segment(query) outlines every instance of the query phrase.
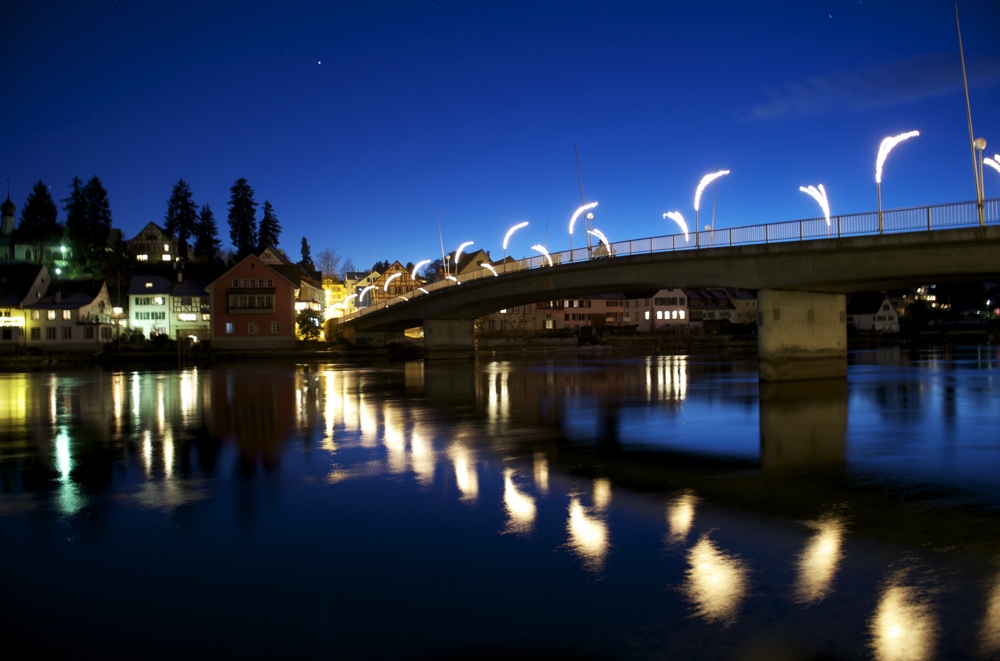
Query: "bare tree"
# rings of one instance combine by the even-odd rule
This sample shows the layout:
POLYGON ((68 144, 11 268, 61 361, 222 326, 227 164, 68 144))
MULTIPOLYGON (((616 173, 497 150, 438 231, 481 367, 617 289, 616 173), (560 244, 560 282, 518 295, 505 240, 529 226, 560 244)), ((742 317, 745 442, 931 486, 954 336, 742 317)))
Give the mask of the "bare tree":
POLYGON ((342 260, 341 256, 337 255, 336 250, 332 250, 328 248, 325 248, 318 253, 313 261, 317 270, 321 271, 324 277, 329 277, 339 272, 339 268, 342 260))

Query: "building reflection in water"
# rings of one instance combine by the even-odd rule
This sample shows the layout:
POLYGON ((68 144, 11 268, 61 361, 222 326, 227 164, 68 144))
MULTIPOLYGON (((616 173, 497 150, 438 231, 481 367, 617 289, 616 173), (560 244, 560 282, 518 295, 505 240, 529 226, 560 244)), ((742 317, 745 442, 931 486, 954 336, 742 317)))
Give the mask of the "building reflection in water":
POLYGON ((749 583, 748 570, 742 558, 720 551, 706 533, 688 552, 689 565, 684 591, 695 608, 696 614, 711 622, 718 622, 728 626, 735 622, 740 607, 748 592, 749 583))
POLYGON ((915 587, 902 584, 905 576, 901 571, 885 585, 879 599, 876 610, 869 623, 872 647, 876 661, 921 661, 932 658, 937 631, 937 621, 927 596, 915 587))
POLYGON ((848 409, 847 379, 823 379, 823 380, 780 383, 771 382, 759 384, 760 461, 762 469, 769 475, 800 472, 823 472, 834 473, 842 471, 846 462, 846 441, 848 409))
POLYGON ((59 484, 57 492, 57 507, 60 512, 69 516, 76 514, 87 503, 81 491, 81 487, 72 480, 71 475, 73 468, 73 457, 70 438, 65 427, 58 431, 55 439, 56 461, 56 468, 59 473, 59 484))
POLYGON ((842 548, 845 531, 844 521, 839 517, 828 516, 805 524, 815 531, 798 558, 797 568, 798 572, 794 598, 797 603, 808 604, 817 604, 829 595, 836 573, 843 556, 842 548))
POLYGON ((470 503, 475 502, 479 494, 478 478, 475 467, 475 463, 469 450, 461 444, 454 444, 449 451, 449 455, 454 466, 457 486, 462 494, 461 499, 470 503))
POLYGON ((433 486, 436 458, 432 441, 428 438, 428 434, 415 425, 410 435, 411 459, 412 469, 418 482, 423 486, 428 487, 433 486))
POLYGON ((692 527, 698 500, 693 492, 685 491, 668 502, 666 512, 668 527, 668 533, 667 542, 669 546, 685 542, 692 527))
POLYGON ((987 597, 986 611, 983 617, 980 634, 984 656, 989 657, 1000 656, 1000 572, 994 577, 992 588, 987 597))
POLYGON ((408 466, 406 450, 405 427, 405 421, 400 412, 394 410, 390 405, 386 404, 383 410, 384 425, 383 430, 383 443, 386 449, 388 469, 392 473, 400 473, 405 471, 408 466))
POLYGON ((508 517, 505 532, 510 532, 518 534, 526 534, 532 531, 536 515, 536 507, 534 499, 530 496, 518 490, 513 480, 514 471, 507 467, 504 471, 504 502, 508 517))
POLYGON ((646 401, 683 401, 687 395, 687 356, 651 356, 646 358, 646 401))
POLYGON ((599 517, 587 511, 577 496, 572 496, 569 508, 569 516, 567 524, 570 546, 589 571, 598 572, 602 570, 609 547, 609 535, 607 524, 599 517))

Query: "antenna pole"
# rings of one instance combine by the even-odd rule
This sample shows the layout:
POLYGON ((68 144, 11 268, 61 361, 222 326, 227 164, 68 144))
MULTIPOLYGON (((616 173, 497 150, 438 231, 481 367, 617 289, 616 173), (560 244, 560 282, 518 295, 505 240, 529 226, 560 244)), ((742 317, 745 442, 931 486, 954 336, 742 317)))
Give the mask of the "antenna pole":
POLYGON ((976 150, 971 115, 971 108, 969 97, 966 71, 960 29, 958 9, 956 3, 955 7, 956 21, 960 51, 960 56, 962 65, 963 79, 967 108, 971 147, 974 170, 977 204, 981 227, 985 225, 983 197, 982 192, 979 171, 976 159, 976 150))

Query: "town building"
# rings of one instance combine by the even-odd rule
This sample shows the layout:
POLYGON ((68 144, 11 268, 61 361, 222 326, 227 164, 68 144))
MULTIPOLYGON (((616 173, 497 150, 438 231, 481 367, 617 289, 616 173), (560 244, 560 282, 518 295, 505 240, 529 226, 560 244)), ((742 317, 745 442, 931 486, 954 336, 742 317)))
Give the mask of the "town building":
POLYGON ((345 312, 348 314, 359 309, 368 307, 372 304, 373 298, 371 295, 371 290, 362 297, 361 294, 377 280, 382 275, 378 272, 373 270, 368 272, 347 272, 344 277, 346 297, 345 298, 345 312))
POLYGON ((846 320, 848 328, 853 328, 859 331, 869 331, 885 333, 899 333, 899 315, 884 292, 861 292, 851 295, 846 307, 846 320))
POLYGON ((293 347, 295 342, 295 285, 258 256, 249 255, 226 271, 207 286, 210 304, 210 335, 213 346, 221 348, 238 349, 293 347))
POLYGON ((28 334, 27 325, 27 317, 30 313, 24 308, 41 300, 51 281, 47 268, 43 265, 11 263, 0 265, 0 351, 12 351, 25 346, 28 334))
POLYGON ((168 263, 176 261, 181 258, 190 259, 190 248, 185 256, 179 255, 178 240, 155 223, 151 222, 132 239, 127 242, 130 252, 138 262, 147 263, 168 263))
POLYGON ((24 306, 27 315, 26 324, 28 337, 26 346, 49 351, 91 349, 95 350, 113 339, 112 307, 106 284, 103 280, 82 279, 78 280, 61 280, 51 283, 46 292, 35 302, 24 306))
POLYGON ((405 295, 419 287, 420 283, 413 279, 411 275, 399 261, 395 262, 372 282, 371 300, 374 305, 396 297, 405 295))
POLYGON ((174 339, 190 339, 196 341, 204 341, 210 338, 210 307, 204 279, 185 277, 185 271, 178 270, 172 276, 149 274, 133 275, 128 292, 128 315, 130 327, 150 338, 159 335, 165 335, 174 339))
POLYGON ((32 243, 15 240, 15 224, 16 206, 10 201, 9 194, 7 200, 0 205, 0 261, 21 263, 45 264, 55 269, 61 269, 66 268, 72 252, 66 239, 64 227, 62 236, 51 238, 42 243, 32 243))

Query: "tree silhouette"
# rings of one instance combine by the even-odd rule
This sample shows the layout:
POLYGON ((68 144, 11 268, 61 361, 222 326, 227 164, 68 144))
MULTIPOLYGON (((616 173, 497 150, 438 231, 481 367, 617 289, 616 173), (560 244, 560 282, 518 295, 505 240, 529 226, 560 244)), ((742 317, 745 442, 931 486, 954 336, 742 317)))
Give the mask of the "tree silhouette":
POLYGON ((207 202, 201 208, 199 216, 194 226, 193 235, 195 239, 194 252, 195 258, 210 262, 218 262, 221 243, 218 237, 218 231, 212 210, 207 202))
POLYGON ((71 184, 71 196, 64 201, 67 214, 67 226, 74 249, 74 258, 81 266, 97 262, 107 247, 108 235, 111 228, 111 212, 107 192, 98 177, 94 176, 86 185, 81 188, 79 179, 75 176, 71 184))
POLYGON ((311 257, 311 251, 308 243, 306 237, 302 237, 301 250, 301 260, 299 263, 300 267, 311 274, 315 272, 316 268, 311 257))
POLYGON ((254 192, 245 178, 239 178, 231 188, 231 195, 229 206, 228 220, 230 227, 230 236, 236 251, 237 259, 242 259, 254 251, 257 245, 257 224, 255 215, 257 204, 254 200, 254 192))
POLYGON ((50 194, 47 186, 40 180, 34 186, 22 209, 20 222, 14 234, 15 240, 35 246, 35 253, 39 264, 42 259, 43 246, 46 241, 58 237, 60 230, 57 220, 58 209, 50 194))
POLYGON ((190 187, 182 178, 173 187, 165 219, 165 229, 168 234, 175 236, 178 240, 178 253, 182 258, 186 258, 188 253, 188 238, 193 232, 197 217, 197 207, 194 202, 190 187))
POLYGON ((262 252, 267 245, 278 247, 278 240, 281 230, 280 224, 274 213, 273 207, 266 199, 263 208, 263 217, 260 224, 258 239, 258 253, 262 252))

